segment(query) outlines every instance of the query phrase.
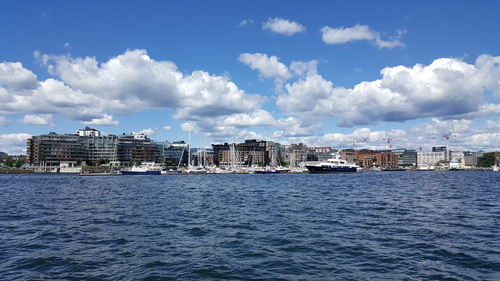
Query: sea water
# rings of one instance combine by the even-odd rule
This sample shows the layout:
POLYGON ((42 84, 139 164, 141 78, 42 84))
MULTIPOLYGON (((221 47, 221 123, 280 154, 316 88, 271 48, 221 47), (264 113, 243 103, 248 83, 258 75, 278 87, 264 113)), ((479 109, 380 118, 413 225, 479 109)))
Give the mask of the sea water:
POLYGON ((500 280, 500 173, 490 172, 365 172, 357 174, 251 174, 86 177, 75 175, 0 175, 0 280, 6 280, 255 280, 500 280))

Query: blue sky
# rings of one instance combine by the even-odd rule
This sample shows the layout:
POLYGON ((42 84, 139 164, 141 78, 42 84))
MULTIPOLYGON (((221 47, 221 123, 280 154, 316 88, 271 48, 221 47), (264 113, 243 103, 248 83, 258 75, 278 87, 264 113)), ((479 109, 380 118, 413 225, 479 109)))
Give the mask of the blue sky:
POLYGON ((392 139, 394 147, 425 148, 445 142, 457 149, 500 149, 500 57, 499 2, 493 1, 312 1, 148 1, 1 1, 0 9, 0 151, 22 152, 26 136, 50 132, 69 133, 88 125, 112 134, 145 130, 155 140, 177 140, 186 138, 188 128, 193 128, 195 142, 206 144, 223 141, 238 141, 252 137, 276 140, 284 143, 301 142, 316 145, 380 148, 388 145, 385 140, 392 139))

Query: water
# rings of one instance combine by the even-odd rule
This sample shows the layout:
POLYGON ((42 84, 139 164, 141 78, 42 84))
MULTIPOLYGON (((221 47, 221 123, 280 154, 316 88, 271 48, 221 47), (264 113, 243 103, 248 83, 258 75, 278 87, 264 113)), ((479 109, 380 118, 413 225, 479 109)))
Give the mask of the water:
POLYGON ((398 172, 368 173, 359 174, 323 175, 300 174, 286 175, 195 175, 161 176, 85 177, 69 175, 0 175, 0 280, 210 280, 217 279, 240 280, 500 280, 500 173, 488 172, 398 172))

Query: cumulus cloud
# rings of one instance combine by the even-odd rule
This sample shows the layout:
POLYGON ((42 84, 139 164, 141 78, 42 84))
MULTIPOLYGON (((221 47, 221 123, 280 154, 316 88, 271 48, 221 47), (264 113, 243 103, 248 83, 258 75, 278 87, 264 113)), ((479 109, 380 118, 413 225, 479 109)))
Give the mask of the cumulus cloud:
POLYGON ((292 76, 287 67, 283 63, 279 62, 278 57, 274 56, 269 56, 265 54, 261 53, 256 53, 252 54, 248 53, 244 53, 239 56, 239 61, 244 63, 252 69, 258 71, 260 76, 263 77, 273 79, 278 82, 285 81, 291 78, 292 76))
POLYGON ((390 40, 383 40, 378 32, 371 30, 369 26, 356 24, 355 26, 349 27, 332 28, 328 26, 324 26, 321 30, 323 42, 327 44, 344 44, 353 41, 361 40, 365 40, 370 41, 380 48, 392 48, 398 46, 405 46, 401 41, 400 43, 400 38, 406 31, 398 31, 396 36, 395 36, 390 40))
POLYGON ((169 131, 173 130, 172 129, 172 127, 167 125, 168 126, 164 126, 163 129, 168 132, 169 131))
POLYGON ((293 61, 290 66, 290 70, 296 75, 300 76, 304 75, 315 74, 317 73, 317 67, 318 63, 316 60, 312 60, 307 62, 299 61, 293 61))
POLYGON ((0 63, 0 114, 18 113, 53 114, 62 114, 84 122, 90 122, 94 119, 109 120, 108 114, 126 114, 147 109, 173 109, 175 113, 174 117, 181 119, 200 118, 207 118, 251 111, 257 109, 262 101, 262 96, 247 94, 226 77, 213 75, 203 71, 193 71, 190 75, 179 72, 176 65, 169 61, 157 61, 149 57, 145 50, 131 50, 101 63, 92 57, 74 58, 67 56, 52 56, 35 53, 35 55, 54 77, 39 82, 32 72, 22 67, 21 63, 0 63))
POLYGON ((497 141, 500 137, 500 128, 495 121, 489 120, 483 124, 475 128, 468 120, 442 120, 434 118, 429 122, 425 122, 418 124, 407 130, 395 129, 397 130, 373 130, 369 128, 358 128, 349 133, 327 133, 315 136, 293 137, 288 138, 287 143, 297 143, 301 142, 313 146, 328 146, 340 148, 370 149, 377 150, 401 148, 429 151, 435 146, 446 146, 453 150, 470 150, 475 151, 479 150, 492 151, 500 150, 500 143, 497 141))
POLYGON ((34 73, 29 70, 24 68, 20 62, 4 62, 0 64, 0 87, 10 90, 18 91, 29 90, 35 89, 38 85, 37 77, 34 73))
POLYGON ((143 129, 137 132, 134 133, 136 133, 143 134, 147 136, 153 135, 155 132, 155 130, 151 128, 146 128, 148 129, 143 129))
POLYGON ((484 97, 490 90, 495 96, 499 93, 498 82, 500 78, 500 72, 496 80, 491 75, 500 69, 499 64, 492 64, 500 57, 480 56, 475 65, 466 63, 458 59, 448 58, 437 59, 427 66, 419 64, 412 67, 398 66, 385 68, 381 71, 382 79, 362 82, 349 89, 337 87, 317 73, 312 73, 293 83, 285 85, 286 93, 281 94, 277 100, 277 104, 285 113, 300 116, 305 119, 340 118, 338 125, 347 126, 375 124, 381 121, 394 121, 399 122, 426 117, 448 118, 458 116, 479 114, 484 117, 497 112, 499 106, 485 103, 484 97))
POLYGON ((231 115, 225 118, 221 123, 226 126, 243 127, 269 126, 272 126, 275 122, 274 117, 267 111, 261 109, 256 111, 249 114, 245 113, 241 114, 237 114, 231 115))
POLYGON ((197 129, 195 125, 194 126, 193 122, 185 122, 181 124, 181 128, 182 130, 187 132, 192 131, 196 129, 197 129))
POLYGON ((262 27, 264 30, 268 30, 277 33, 289 36, 305 31, 305 27, 298 23, 294 21, 292 21, 288 20, 277 17, 275 18, 270 18, 265 22, 263 23, 262 27))
POLYGON ((83 121, 82 123, 86 125, 105 126, 117 126, 119 125, 119 121, 113 119, 112 115, 104 114, 102 118, 93 118, 92 120, 88 121, 83 121))
POLYGON ((0 151, 13 155, 26 153, 26 145, 27 139, 31 137, 31 135, 26 133, 19 133, 15 134, 0 134, 0 151))
POLYGON ((52 126, 54 125, 52 121, 52 114, 29 114, 25 115, 22 121, 23 124, 30 125, 48 126, 52 126))

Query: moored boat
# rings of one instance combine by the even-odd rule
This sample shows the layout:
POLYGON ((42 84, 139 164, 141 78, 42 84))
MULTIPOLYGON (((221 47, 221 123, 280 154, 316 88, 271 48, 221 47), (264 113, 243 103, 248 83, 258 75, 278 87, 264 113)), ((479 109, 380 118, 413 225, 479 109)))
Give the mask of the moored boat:
POLYGON ((349 163, 345 160, 341 159, 338 153, 333 153, 334 158, 329 159, 325 161, 319 162, 318 164, 306 165, 306 167, 310 173, 352 173, 361 172, 362 168, 357 165, 353 163, 349 163))
POLYGON ((131 168, 126 170, 122 170, 121 173, 123 175, 161 175, 161 167, 156 164, 157 163, 151 162, 145 162, 140 165, 136 166, 134 166, 131 168))

